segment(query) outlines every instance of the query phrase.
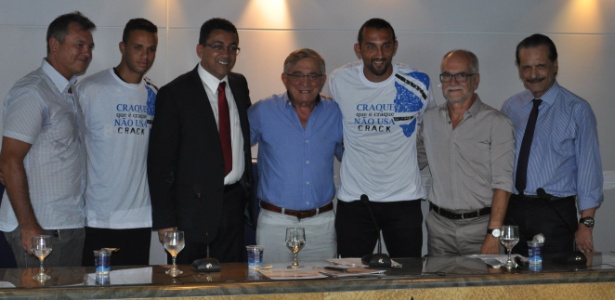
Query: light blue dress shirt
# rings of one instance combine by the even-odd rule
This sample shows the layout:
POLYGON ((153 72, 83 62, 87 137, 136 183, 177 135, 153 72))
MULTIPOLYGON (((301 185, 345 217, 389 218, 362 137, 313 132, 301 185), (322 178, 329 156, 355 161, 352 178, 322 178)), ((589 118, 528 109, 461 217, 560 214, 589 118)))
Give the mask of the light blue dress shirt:
MULTIPOLYGON (((526 195, 536 195, 537 188, 543 188, 548 193, 558 197, 577 196, 579 211, 599 206, 603 199, 603 181, 602 168, 597 131, 597 124, 595 116, 588 102, 555 83, 541 98, 543 103, 539 106, 539 113, 528 163, 526 195)), ((502 108, 502 112, 509 117, 514 127, 516 153, 519 153, 520 148, 529 115, 532 108, 531 102, 535 97, 527 90, 513 96, 505 102, 502 108)), ((518 158, 518 154, 515 160, 515 173, 518 158)))
POLYGON ((326 204, 332 200, 335 194, 335 187, 333 177, 334 154, 340 160, 343 151, 342 142, 343 137, 342 128, 342 117, 337 103, 322 97, 311 113, 307 124, 304 128, 288 97, 286 92, 260 101, 251 106, 248 112, 251 130, 251 145, 258 143, 258 159, 259 179, 257 189, 258 198, 283 208, 297 210, 306 210, 318 208, 326 204))

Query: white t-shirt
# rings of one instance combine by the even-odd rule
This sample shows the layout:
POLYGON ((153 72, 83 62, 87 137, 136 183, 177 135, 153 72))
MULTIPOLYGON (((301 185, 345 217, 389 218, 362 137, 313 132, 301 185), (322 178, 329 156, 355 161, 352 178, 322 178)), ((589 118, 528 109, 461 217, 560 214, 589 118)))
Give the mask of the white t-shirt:
POLYGON ((388 202, 421 199, 425 197, 425 190, 422 185, 421 176, 417 161, 416 138, 422 114, 427 108, 435 105, 428 76, 405 65, 398 63, 393 65, 393 74, 386 81, 375 83, 364 77, 362 60, 341 67, 330 74, 328 84, 332 98, 338 103, 343 115, 343 126, 345 151, 341 166, 341 184, 337 198, 343 201, 357 201, 365 193, 374 202, 388 202))
POLYGON ((123 81, 115 75, 112 68, 97 73, 85 79, 77 85, 77 95, 85 119, 86 171, 85 211, 87 227, 122 229, 151 227, 152 221, 151 203, 147 178, 147 156, 148 142, 153 119, 157 89, 144 79, 138 84, 130 84, 123 81))

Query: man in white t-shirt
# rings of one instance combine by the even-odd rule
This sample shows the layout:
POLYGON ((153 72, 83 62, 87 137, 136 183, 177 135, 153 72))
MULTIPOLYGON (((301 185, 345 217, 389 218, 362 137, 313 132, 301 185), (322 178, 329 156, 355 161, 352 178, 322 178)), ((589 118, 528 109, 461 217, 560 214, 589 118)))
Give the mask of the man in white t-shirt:
POLYGON ((434 104, 428 76, 403 64, 391 62, 398 46, 394 30, 387 21, 380 19, 369 19, 359 30, 358 40, 353 49, 361 60, 341 67, 329 76, 329 86, 332 98, 339 104, 343 117, 345 154, 341 165, 341 186, 338 193, 338 205, 336 221, 338 252, 342 257, 359 257, 372 253, 381 229, 389 254, 393 257, 420 257, 422 247, 422 214, 419 200, 426 198, 417 161, 416 136, 423 111, 434 104), (376 220, 376 226, 370 216, 370 206, 376 220))
POLYGON ((82 264, 90 267, 94 262, 93 250, 104 248, 121 248, 111 259, 113 265, 148 265, 152 220, 151 203, 146 168, 149 133, 152 122, 157 89, 143 76, 151 67, 155 59, 157 44, 157 26, 145 19, 132 19, 126 25, 119 47, 122 57, 120 64, 116 67, 99 72, 83 80, 77 87, 77 95, 85 119, 85 141, 87 157, 87 182, 85 194, 86 234, 82 264))

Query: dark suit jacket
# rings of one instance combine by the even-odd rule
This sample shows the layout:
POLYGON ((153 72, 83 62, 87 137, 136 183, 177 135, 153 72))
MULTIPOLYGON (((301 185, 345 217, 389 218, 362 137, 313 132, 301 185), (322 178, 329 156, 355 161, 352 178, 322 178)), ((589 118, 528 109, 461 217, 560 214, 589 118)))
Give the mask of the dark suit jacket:
MULTIPOLYGON (((222 208, 224 188, 224 161, 216 121, 201 80, 197 71, 198 66, 191 71, 178 77, 160 89, 157 96, 154 120, 149 142, 148 165, 148 177, 153 209, 153 229, 162 229, 176 226, 183 230, 187 241, 208 243, 212 241, 222 220, 222 208)), ((251 185, 251 158, 250 135, 247 114, 247 109, 251 104, 247 82, 243 75, 231 72, 228 76, 228 83, 233 94, 239 114, 244 142, 245 171, 241 179, 242 187, 247 191, 251 185)))

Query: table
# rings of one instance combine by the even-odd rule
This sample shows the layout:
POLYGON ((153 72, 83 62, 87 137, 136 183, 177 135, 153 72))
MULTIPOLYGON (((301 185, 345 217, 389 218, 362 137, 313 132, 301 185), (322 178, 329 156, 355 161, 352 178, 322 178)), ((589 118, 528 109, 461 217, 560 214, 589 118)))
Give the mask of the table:
POLYGON ((516 269, 509 273, 503 269, 493 269, 480 260, 466 257, 414 258, 394 259, 402 264, 403 268, 387 270, 386 274, 379 276, 275 281, 248 270, 247 265, 243 263, 222 264, 221 271, 216 273, 196 273, 186 265, 179 266, 185 273, 174 279, 163 273, 169 266, 113 267, 108 282, 96 282, 92 267, 50 268, 48 274, 52 276, 51 280, 42 285, 32 279, 38 269, 0 269, 0 284, 16 286, 11 288, 0 288, 0 299, 115 299, 138 298, 159 299, 163 298, 184 299, 348 299, 502 299, 605 299, 615 296, 615 266, 610 264, 615 254, 595 254, 588 266, 576 266, 545 260, 542 272, 532 272, 526 269, 516 269))

